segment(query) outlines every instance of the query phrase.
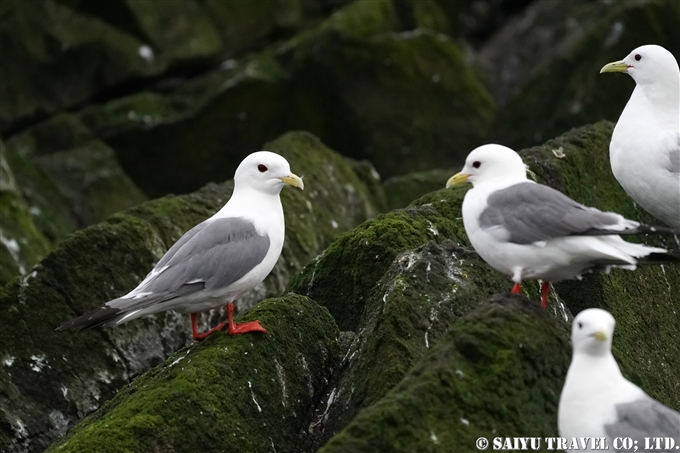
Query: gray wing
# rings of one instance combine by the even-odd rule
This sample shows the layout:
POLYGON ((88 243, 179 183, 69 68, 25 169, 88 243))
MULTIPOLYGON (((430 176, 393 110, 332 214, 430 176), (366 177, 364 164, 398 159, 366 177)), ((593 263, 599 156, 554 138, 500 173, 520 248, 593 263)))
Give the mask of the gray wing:
MULTIPOLYGON (((193 285, 195 290, 204 289, 210 290, 223 288, 240 279, 263 260, 269 250, 270 242, 268 236, 260 236, 251 222, 241 218, 227 218, 208 221, 198 225, 184 235, 162 258, 147 278, 134 292, 151 293, 148 297, 174 293, 184 286, 193 285)), ((122 308, 125 304, 123 297, 116 300, 115 306, 122 308)), ((135 305, 135 309, 141 308, 135 305)))
POLYGON ((127 295, 108 302, 102 307, 61 325, 57 330, 63 330, 75 327, 90 327, 110 321, 134 310, 141 310, 150 306, 201 291, 224 288, 240 279, 256 266, 263 261, 270 247, 269 237, 259 235, 251 222, 242 218, 226 218, 207 221, 196 226, 183 235, 166 253, 138 287, 127 295))
POLYGON ((641 452, 644 448, 645 437, 669 437, 675 439, 675 445, 680 445, 680 414, 651 398, 646 398, 628 403, 616 405, 617 421, 605 426, 605 432, 610 439, 617 437, 630 437, 638 442, 641 452))
MULTIPOLYGON (((479 223, 483 229, 498 227, 505 231, 511 243, 526 244, 570 235, 593 234, 620 234, 625 231, 608 230, 621 221, 622 217, 616 213, 604 212, 580 204, 558 191, 546 186, 529 182, 523 182, 494 192, 487 198, 487 206, 480 216, 479 223)), ((631 226, 638 224, 631 221, 631 226)))

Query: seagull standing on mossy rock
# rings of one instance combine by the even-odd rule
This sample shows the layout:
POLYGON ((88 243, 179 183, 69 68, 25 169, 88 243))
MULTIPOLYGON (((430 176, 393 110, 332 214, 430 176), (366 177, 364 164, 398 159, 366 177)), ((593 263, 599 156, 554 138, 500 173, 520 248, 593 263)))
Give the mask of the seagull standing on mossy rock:
POLYGON ((527 179, 525 164, 515 151, 502 145, 488 144, 477 148, 470 153, 461 172, 451 177, 446 184, 447 188, 466 182, 472 183, 473 188, 466 193, 462 207, 464 227, 474 249, 491 266, 511 277, 515 283, 512 293, 521 293, 521 282, 526 279, 542 280, 542 306, 546 309, 550 283, 570 279, 579 279, 583 273, 598 271, 608 272, 614 267, 633 270, 640 264, 659 264, 679 261, 664 249, 626 242, 618 235, 623 234, 675 234, 670 228, 648 226, 625 218, 617 213, 603 211, 582 205, 556 190, 527 179))
POLYGON ((233 195, 224 207, 213 216, 189 230, 172 246, 140 284, 128 294, 108 302, 101 307, 61 325, 56 329, 89 328, 100 325, 118 325, 146 315, 171 310, 191 315, 193 340, 201 340, 226 326, 230 335, 251 332, 267 332, 257 321, 240 324, 233 324, 233 301, 259 284, 272 270, 282 251, 285 230, 283 210, 279 195, 285 184, 304 189, 302 179, 291 172, 288 160, 277 154, 261 150, 246 157, 235 171, 233 195), (198 313, 219 307, 226 304, 228 320, 204 333, 198 333, 197 322, 198 313))
POLYGON ((636 82, 636 86, 614 129, 610 145, 610 161, 613 174, 629 196, 653 216, 680 232, 680 72, 677 61, 669 51, 657 45, 645 45, 634 50, 623 60, 610 63, 604 66, 600 72, 622 72, 631 76, 636 82))

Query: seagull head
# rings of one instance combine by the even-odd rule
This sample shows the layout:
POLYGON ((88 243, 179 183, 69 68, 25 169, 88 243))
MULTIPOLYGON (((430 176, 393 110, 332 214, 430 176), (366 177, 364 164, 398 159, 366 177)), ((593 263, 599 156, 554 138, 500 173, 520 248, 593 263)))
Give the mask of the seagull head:
POLYGON ((610 313, 604 310, 595 308, 590 308, 579 313, 574 319, 572 327, 572 342, 575 353, 583 353, 591 355, 605 355, 610 352, 615 324, 615 319, 610 313))
POLYGON ((291 172, 289 163, 285 158, 275 153, 267 151, 260 151, 251 154, 244 159, 236 170, 234 178, 235 191, 243 188, 247 188, 274 195, 278 195, 285 185, 290 185, 297 188, 304 189, 303 179, 291 172))
POLYGON ((637 85, 649 85, 657 83, 668 84, 675 84, 677 87, 679 74, 678 64, 673 54, 661 46, 655 45, 645 45, 635 49, 627 56, 622 60, 609 63, 602 68, 600 73, 611 72, 624 72, 631 76, 635 81, 637 85))
POLYGON ((466 182, 470 182, 475 186, 479 184, 485 184, 489 182, 514 182, 526 180, 526 168, 520 156, 513 150, 505 146, 494 144, 487 144, 474 149, 467 157, 463 169, 447 181, 446 187, 449 188, 466 182))

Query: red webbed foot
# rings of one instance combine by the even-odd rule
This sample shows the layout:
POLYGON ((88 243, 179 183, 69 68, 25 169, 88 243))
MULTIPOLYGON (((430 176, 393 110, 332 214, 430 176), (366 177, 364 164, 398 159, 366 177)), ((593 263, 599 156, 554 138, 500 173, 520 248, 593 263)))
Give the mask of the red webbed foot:
POLYGON ((514 294, 520 294, 521 292, 521 286, 519 282, 516 282, 513 287, 511 291, 514 294))
POLYGON ((228 331, 230 335, 241 334, 251 332, 259 332, 266 333, 266 330, 260 325, 258 320, 239 324, 235 324, 233 321, 233 314, 234 306, 231 302, 227 304, 228 326, 228 331))

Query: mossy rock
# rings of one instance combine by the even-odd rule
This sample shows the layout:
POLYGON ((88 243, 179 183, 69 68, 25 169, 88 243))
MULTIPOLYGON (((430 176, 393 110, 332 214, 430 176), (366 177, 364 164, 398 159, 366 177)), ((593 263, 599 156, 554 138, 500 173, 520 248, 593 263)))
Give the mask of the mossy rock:
POLYGON ((164 92, 140 92, 80 111, 81 119, 114 149, 125 171, 150 196, 191 192, 209 181, 220 180, 222 171, 233 171, 244 154, 258 150, 262 143, 290 130, 308 130, 344 155, 358 159, 369 159, 384 176, 427 169, 435 165, 453 165, 462 162, 462 153, 480 143, 491 122, 494 109, 492 99, 470 66, 460 45, 429 28, 411 29, 422 25, 437 29, 438 7, 433 1, 402 2, 383 0, 353 2, 340 9, 317 26, 281 43, 276 43, 247 56, 225 60, 219 68, 164 92), (145 169, 150 167, 159 170, 151 175, 145 169))
POLYGON ((295 451, 312 417, 312 410, 333 372, 340 353, 337 327, 327 311, 311 300, 297 295, 263 301, 241 321, 258 319, 267 330, 266 334, 249 334, 230 336, 225 332, 216 333, 201 343, 190 346, 124 388, 98 411, 76 426, 63 441, 58 442, 46 451, 72 452, 95 451, 104 453, 133 451, 220 452, 225 450, 243 452, 295 451))
MULTIPOLYGON (((43 239, 37 238, 28 245, 24 239, 22 247, 34 247, 41 252, 22 262, 22 266, 3 279, 3 284, 16 275, 23 275, 62 239, 69 233, 101 221, 115 213, 145 201, 146 197, 122 170, 112 149, 100 141, 96 140, 91 132, 74 114, 60 114, 13 137, 2 150, 3 161, 15 182, 16 192, 26 206, 23 213, 5 214, 0 221, 12 232, 9 241, 24 234, 34 237, 37 232, 43 239), (15 222, 14 227, 7 227, 11 222, 15 222)), ((7 206, 17 206, 15 202, 7 201, 7 206)))
POLYGON ((16 182, 11 168, 6 158, 6 152, 4 144, 0 140, 0 286, 4 285, 16 276, 23 274, 48 253, 50 246, 50 242, 38 228, 35 223, 29 207, 24 199, 16 182))
POLYGON ((145 59, 139 53, 145 44, 142 40, 110 25, 100 19, 75 11, 63 3, 52 0, 34 1, 9 0, 2 3, 2 14, 4 19, 0 28, 0 57, 3 62, 3 77, 0 86, 0 96, 3 108, 0 117, 0 127, 5 129, 19 120, 39 117, 67 106, 72 106, 88 99, 101 90, 134 77, 143 77, 158 74, 166 68, 166 62, 158 59, 145 59))
POLYGON ((383 182, 383 186, 387 200, 389 210, 406 207, 413 201, 427 194, 441 189, 445 184, 449 177, 456 173, 457 170, 434 169, 434 170, 410 173, 405 175, 389 178, 383 182))
POLYGON ((676 32, 680 17, 680 3, 661 0, 652 0, 643 2, 536 2, 527 9, 525 20, 509 23, 507 31, 502 31, 489 43, 486 58, 501 85, 504 79, 510 86, 500 88, 502 106, 495 120, 492 139, 509 146, 522 147, 538 144, 573 127, 602 120, 617 121, 635 86, 634 81, 626 75, 599 74, 600 70, 606 63, 622 59, 638 46, 658 43, 676 56, 680 56, 680 35, 676 32))
POLYGON ((377 402, 361 412, 338 434, 320 449, 319 453, 354 452, 451 452, 474 451, 477 438, 512 437, 520 433, 533 437, 557 436, 557 408, 562 385, 570 360, 569 327, 565 322, 521 296, 498 295, 485 302, 469 301, 475 309, 459 319, 441 335, 439 341, 418 360, 399 383, 377 402))
POLYGON ((291 104, 304 128, 316 132, 336 149, 349 156, 368 158, 385 177, 438 167, 454 166, 462 162, 469 149, 482 143, 492 119, 494 108, 492 99, 467 62, 460 46, 444 35, 425 29, 379 34, 365 39, 358 39, 338 33, 329 33, 318 37, 312 45, 299 47, 289 52, 294 64, 292 75, 294 97, 291 104), (315 116, 301 113, 321 110, 328 114, 315 116))
POLYGON ((306 8, 304 0, 288 1, 236 1, 192 0, 163 2, 138 0, 108 0, 104 3, 81 0, 44 0, 36 1, 8 0, 2 2, 1 12, 4 19, 0 31, 0 57, 4 63, 0 95, 2 100, 1 129, 14 131, 61 109, 77 107, 91 99, 110 98, 112 93, 128 93, 138 88, 140 82, 164 75, 170 70, 173 75, 184 71, 193 74, 207 70, 223 59, 242 53, 268 39, 287 35, 311 25, 329 13, 326 8, 306 8))
MULTIPOLYGON (((315 426, 317 446, 322 444, 351 421, 363 408, 370 407, 396 385, 419 358, 440 339, 443 332, 460 317, 473 310, 479 301, 487 298, 494 293, 508 291, 512 284, 507 277, 491 269, 469 248, 460 217, 460 209, 464 189, 436 191, 416 201, 409 208, 396 210, 368 221, 342 236, 311 263, 289 284, 289 291, 307 295, 327 307, 343 331, 350 331, 341 370, 327 395, 328 405, 315 426)), ((561 318, 570 316, 558 299, 552 295, 549 310, 561 318)), ((538 285, 528 283, 524 288, 526 293, 538 298, 538 285)))
MULTIPOLYGON (((1 391, 9 395, 7 401, 3 397, 0 426, 5 427, 14 448, 25 444, 35 449, 43 448, 64 434, 67 428, 110 398, 124 383, 161 362, 190 341, 189 318, 172 312, 147 317, 117 328, 99 328, 79 333, 53 331, 56 326, 134 288, 163 254, 185 231, 216 212, 230 198, 233 182, 211 184, 192 194, 154 200, 114 215, 106 221, 69 235, 24 278, 14 280, 0 292, 0 317, 21 320, 13 328, 0 331, 0 358, 4 375, 1 391)), ((289 279, 339 235, 385 207, 379 183, 371 166, 350 161, 334 153, 309 134, 292 132, 265 146, 286 156, 294 172, 305 176, 306 191, 287 189, 282 192, 286 224, 286 239, 282 255, 269 278, 236 303, 239 309, 248 308, 264 298, 282 293, 289 279)), ((201 320, 203 329, 217 322, 219 311, 201 320)))

